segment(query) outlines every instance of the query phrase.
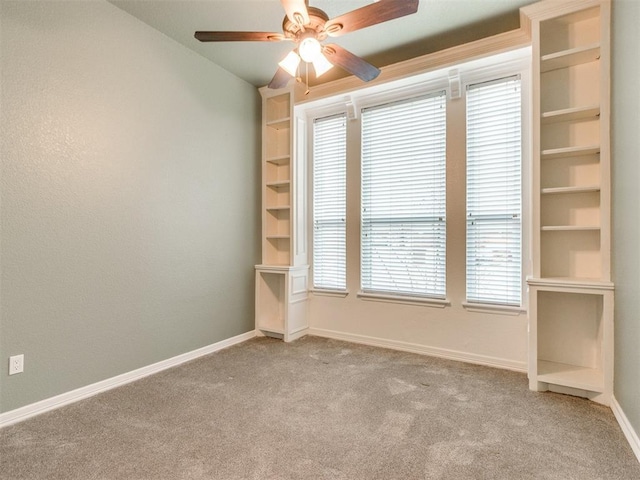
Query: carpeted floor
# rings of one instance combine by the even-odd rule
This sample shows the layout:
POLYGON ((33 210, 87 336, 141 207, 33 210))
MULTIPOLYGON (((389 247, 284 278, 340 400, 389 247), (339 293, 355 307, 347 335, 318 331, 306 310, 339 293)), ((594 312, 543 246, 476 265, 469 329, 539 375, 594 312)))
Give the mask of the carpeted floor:
POLYGON ((587 400, 550 393, 531 393, 523 374, 308 336, 290 344, 267 338, 258 338, 111 391, 0 430, 0 479, 293 479, 405 479, 580 479, 640 480, 640 467, 610 410, 587 400))

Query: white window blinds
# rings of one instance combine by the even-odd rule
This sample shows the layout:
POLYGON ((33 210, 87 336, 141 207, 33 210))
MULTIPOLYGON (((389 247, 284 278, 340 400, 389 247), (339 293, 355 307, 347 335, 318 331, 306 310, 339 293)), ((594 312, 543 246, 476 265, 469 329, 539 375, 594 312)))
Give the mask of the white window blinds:
POLYGON ((521 302, 521 158, 521 83, 519 77, 512 77, 469 86, 467 92, 467 246, 467 300, 472 302, 520 306, 521 302))
POLYGON ((334 116, 316 119, 313 125, 313 282, 315 288, 345 290, 346 286, 346 125, 346 116, 342 114, 334 116))
POLYGON ((446 226, 445 222, 446 102, 445 91, 434 94, 364 109, 362 113, 362 156, 361 279, 363 291, 442 298, 446 296, 446 226))

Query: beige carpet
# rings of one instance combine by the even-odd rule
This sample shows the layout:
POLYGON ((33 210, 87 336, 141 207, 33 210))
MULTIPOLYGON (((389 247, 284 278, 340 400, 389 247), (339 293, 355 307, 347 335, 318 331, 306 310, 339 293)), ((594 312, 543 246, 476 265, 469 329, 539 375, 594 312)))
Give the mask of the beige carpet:
POLYGON ((256 339, 13 426, 0 430, 0 479, 332 479, 532 479, 587 480, 591 479, 640 480, 640 467, 609 409, 588 401, 564 395, 530 392, 523 374, 307 336, 290 344, 267 338, 256 339))

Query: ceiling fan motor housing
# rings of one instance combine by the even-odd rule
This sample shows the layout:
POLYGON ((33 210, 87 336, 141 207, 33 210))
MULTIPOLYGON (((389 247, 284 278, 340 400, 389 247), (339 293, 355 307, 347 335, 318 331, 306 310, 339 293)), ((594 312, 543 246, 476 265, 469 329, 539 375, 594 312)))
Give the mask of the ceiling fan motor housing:
POLYGON ((291 21, 287 16, 284 17, 282 27, 286 37, 291 38, 294 42, 298 43, 310 36, 314 36, 319 42, 327 38, 327 33, 324 28, 325 24, 329 19, 328 15, 323 10, 313 7, 307 7, 309 19, 308 23, 304 25, 291 21))

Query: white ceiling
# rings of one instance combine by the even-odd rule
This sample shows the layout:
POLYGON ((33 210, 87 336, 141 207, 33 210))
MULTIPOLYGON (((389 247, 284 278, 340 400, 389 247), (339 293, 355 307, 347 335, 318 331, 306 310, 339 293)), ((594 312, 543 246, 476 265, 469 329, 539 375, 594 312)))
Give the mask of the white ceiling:
MULTIPOLYGON (((255 86, 266 85, 275 73, 278 63, 292 47, 290 42, 244 42, 202 43, 193 37, 195 30, 224 31, 251 31, 280 32, 284 13, 280 0, 107 0, 116 6, 255 86)), ((379 67, 519 27, 518 9, 534 0, 421 0, 417 13, 344 35, 335 39, 338 44, 379 67)), ((369 4, 373 0, 311 0, 310 4, 325 11, 331 18, 369 4)), ((334 68, 320 79, 326 81, 348 75, 339 68, 334 68)))

